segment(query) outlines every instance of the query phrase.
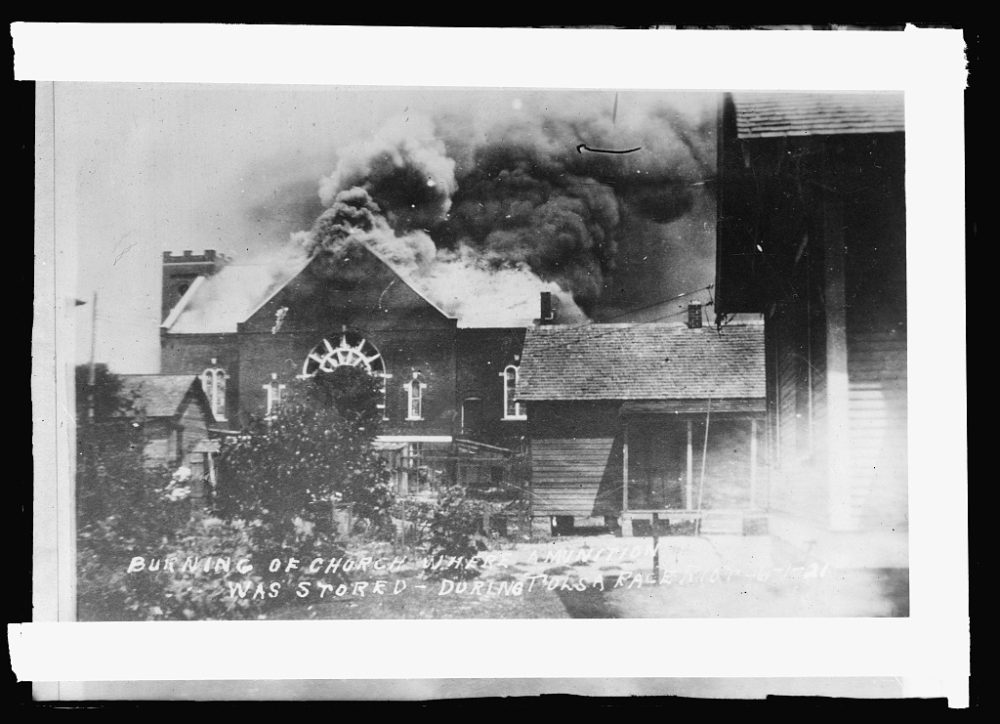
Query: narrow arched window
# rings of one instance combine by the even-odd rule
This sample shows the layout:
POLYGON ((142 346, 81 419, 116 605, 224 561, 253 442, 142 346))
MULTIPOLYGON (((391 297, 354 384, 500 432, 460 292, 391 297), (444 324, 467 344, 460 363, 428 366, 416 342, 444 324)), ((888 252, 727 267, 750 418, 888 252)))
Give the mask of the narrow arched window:
POLYGON ((407 400, 407 420, 423 420, 422 405, 423 392, 426 385, 421 382, 419 373, 413 372, 413 378, 406 384, 407 400))
POLYGON ((518 367, 514 365, 507 366, 502 374, 503 381, 504 413, 504 419, 509 419, 513 420, 522 419, 526 419, 526 415, 523 404, 516 401, 518 374, 518 367))
POLYGON ((212 412, 216 420, 222 421, 226 420, 226 388, 227 374, 223 368, 216 366, 216 359, 212 359, 212 367, 205 369, 200 377, 203 389, 209 401, 212 412))

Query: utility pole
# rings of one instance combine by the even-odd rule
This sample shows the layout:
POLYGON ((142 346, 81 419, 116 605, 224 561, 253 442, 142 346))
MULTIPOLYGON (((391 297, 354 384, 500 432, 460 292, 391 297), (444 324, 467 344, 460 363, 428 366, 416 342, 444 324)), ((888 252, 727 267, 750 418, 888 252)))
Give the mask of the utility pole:
POLYGON ((95 416, 95 388, 96 382, 95 359, 96 337, 97 305, 97 293, 95 289, 92 300, 92 314, 91 337, 89 367, 88 384, 88 418, 92 424, 95 416))

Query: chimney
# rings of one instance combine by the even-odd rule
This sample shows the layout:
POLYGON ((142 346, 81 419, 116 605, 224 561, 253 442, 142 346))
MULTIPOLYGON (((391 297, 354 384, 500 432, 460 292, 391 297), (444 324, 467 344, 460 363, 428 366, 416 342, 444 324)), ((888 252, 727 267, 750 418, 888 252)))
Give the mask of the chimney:
POLYGON ((556 315, 551 291, 542 291, 540 295, 540 324, 554 324, 556 315))
POLYGON ((688 304, 688 313, 687 326, 692 329, 701 328, 702 326, 702 304, 699 302, 692 302, 688 304))

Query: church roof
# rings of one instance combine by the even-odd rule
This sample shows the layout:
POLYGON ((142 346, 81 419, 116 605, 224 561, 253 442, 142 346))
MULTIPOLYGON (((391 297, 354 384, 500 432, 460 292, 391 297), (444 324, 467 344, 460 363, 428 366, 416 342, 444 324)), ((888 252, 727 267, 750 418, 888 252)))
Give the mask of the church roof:
MULTIPOLYGON (((170 313, 161 327, 171 333, 186 334, 208 334, 235 333, 239 324, 247 321, 309 267, 318 257, 279 258, 263 263, 235 263, 228 265, 212 277, 199 277, 170 313)), ((360 246, 378 260, 412 290, 445 317, 452 318, 416 286, 408 281, 388 260, 366 245, 360 246)))

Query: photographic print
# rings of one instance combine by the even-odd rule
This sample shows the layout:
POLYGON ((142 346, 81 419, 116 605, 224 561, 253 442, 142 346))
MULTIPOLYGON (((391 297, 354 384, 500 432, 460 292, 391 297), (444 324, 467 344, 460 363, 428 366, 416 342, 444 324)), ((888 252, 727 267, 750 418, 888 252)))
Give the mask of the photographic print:
POLYGON ((278 618, 582 618, 727 616, 906 616, 907 608, 905 216, 903 99, 900 93, 721 93, 56 84, 56 152, 75 195, 78 252, 76 406, 79 618, 83 620, 278 618))
MULTIPOLYGON (((54 290, 52 309, 36 307, 35 364, 51 366, 56 384, 34 379, 36 400, 61 410, 57 430, 35 442, 56 470, 35 472, 35 511, 61 510, 37 529, 35 611, 48 618, 161 634, 206 626, 227 637, 251 623, 265 637, 285 628, 359 637, 393 621, 422 641, 443 625, 458 642, 476 640, 479 625, 496 626, 484 641, 555 647, 554 662, 576 661, 575 687, 603 674, 584 665, 580 647, 592 642, 599 662, 611 643, 711 624, 757 640, 806 641, 787 627, 810 626, 818 650, 840 630, 910 631, 917 585, 925 585, 926 537, 910 536, 916 502, 926 499, 926 418, 913 416, 928 375, 913 350, 926 349, 928 313, 913 289, 927 271, 915 265, 927 206, 913 205, 914 168, 927 173, 910 135, 922 99, 903 84, 830 86, 610 82, 551 84, 319 83, 306 73, 299 82, 57 80, 38 84, 38 148, 50 154, 36 208, 51 219, 53 263, 40 271, 54 290), (40 318, 55 331, 38 335, 40 318)), ((436 677, 483 676, 481 669, 434 668, 411 680, 389 665, 379 675, 403 687, 436 677)), ((780 660, 763 675, 822 677, 832 672, 780 660)), ((885 693, 877 678, 898 670, 866 668, 848 690, 885 693)), ((642 668, 646 676, 711 677, 701 658, 687 670, 642 668)), ((500 677, 541 677, 509 666, 500 677)), ((304 680, 296 661, 284 677, 304 680)))

